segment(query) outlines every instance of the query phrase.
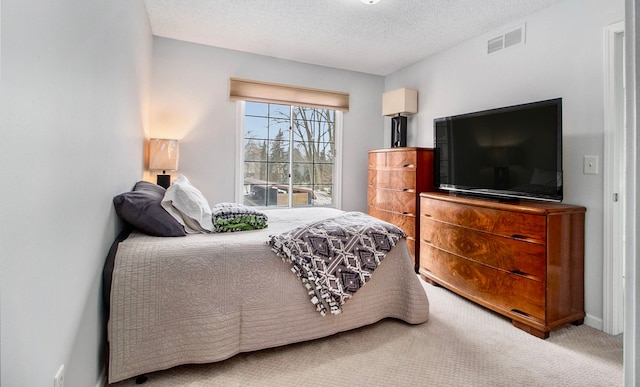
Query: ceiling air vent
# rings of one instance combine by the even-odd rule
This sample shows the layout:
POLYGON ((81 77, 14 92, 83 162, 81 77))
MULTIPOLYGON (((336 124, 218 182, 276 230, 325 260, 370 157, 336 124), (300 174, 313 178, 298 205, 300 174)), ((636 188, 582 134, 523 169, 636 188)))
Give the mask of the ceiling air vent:
POLYGON ((492 54, 503 50, 509 48, 524 44, 525 40, 525 24, 488 40, 487 45, 487 54, 492 54))
POLYGON ((488 42, 488 54, 491 54, 498 51, 502 50, 504 47, 504 37, 502 34, 501 36, 491 39, 488 42))

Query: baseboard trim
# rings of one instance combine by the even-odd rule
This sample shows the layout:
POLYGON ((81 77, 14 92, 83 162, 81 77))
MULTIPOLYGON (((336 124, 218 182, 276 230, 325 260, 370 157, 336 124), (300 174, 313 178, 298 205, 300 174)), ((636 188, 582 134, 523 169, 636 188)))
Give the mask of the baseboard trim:
POLYGON ((603 331, 603 320, 604 319, 595 317, 592 315, 588 314, 587 313, 585 317, 584 324, 585 324, 596 329, 603 331))

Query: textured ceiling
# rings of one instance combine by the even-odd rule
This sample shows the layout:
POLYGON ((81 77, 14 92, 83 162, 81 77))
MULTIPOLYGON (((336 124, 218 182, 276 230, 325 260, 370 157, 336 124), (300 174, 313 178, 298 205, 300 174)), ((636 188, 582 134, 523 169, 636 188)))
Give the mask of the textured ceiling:
POLYGON ((499 27, 562 0, 383 0, 373 5, 365 5, 359 0, 145 0, 153 34, 158 36, 308 63, 321 65, 379 75, 386 75, 416 62, 428 56, 499 27))

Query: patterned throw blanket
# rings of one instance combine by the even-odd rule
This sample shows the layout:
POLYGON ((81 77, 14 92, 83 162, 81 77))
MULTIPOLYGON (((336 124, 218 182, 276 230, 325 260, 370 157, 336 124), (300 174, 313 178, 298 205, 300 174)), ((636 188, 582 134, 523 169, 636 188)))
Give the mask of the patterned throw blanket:
POLYGON ((244 231, 262 229, 267 227, 268 218, 265 214, 250 207, 236 203, 217 203, 212 209, 213 232, 227 232, 244 231))
POLYGON ((302 281, 318 312, 324 316, 328 310, 333 314, 341 314, 341 306, 359 289, 364 286, 387 253, 395 246, 399 239, 406 237, 405 233, 397 227, 359 212, 350 212, 339 216, 296 228, 276 236, 270 236, 269 244, 274 252, 293 265, 292 270, 302 281))

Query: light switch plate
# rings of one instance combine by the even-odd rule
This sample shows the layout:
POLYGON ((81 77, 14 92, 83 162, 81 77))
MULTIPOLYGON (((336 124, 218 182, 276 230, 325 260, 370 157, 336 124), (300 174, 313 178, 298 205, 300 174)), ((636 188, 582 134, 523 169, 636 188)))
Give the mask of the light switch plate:
POLYGON ((598 160, 598 156, 596 155, 587 155, 589 156, 584 156, 584 174, 592 174, 597 175, 599 172, 598 160))

